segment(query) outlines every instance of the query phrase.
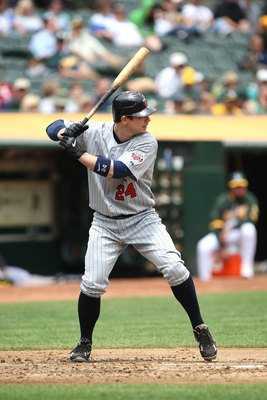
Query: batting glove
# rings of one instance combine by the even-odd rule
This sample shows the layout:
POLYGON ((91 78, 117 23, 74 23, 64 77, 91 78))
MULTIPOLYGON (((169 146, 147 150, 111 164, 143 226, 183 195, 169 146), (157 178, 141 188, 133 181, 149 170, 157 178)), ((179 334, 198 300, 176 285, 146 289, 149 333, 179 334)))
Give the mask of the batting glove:
POLYGON ((88 125, 86 125, 82 126, 81 123, 74 123, 67 128, 66 128, 64 133, 62 134, 65 136, 66 136, 70 137, 75 138, 82 134, 87 128, 88 130, 88 125))
POLYGON ((59 143, 69 154, 70 155, 76 159, 78 159, 86 152, 80 148, 77 142, 76 138, 64 135, 62 139, 61 139, 59 143))

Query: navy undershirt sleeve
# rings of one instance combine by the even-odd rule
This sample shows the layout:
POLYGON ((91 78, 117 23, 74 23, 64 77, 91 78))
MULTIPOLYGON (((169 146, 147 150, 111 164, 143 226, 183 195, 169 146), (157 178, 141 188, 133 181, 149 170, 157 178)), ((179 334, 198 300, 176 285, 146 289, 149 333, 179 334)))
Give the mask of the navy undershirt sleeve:
POLYGON ((55 141, 59 141, 59 139, 57 137, 58 132, 63 128, 67 128, 66 127, 64 124, 64 120, 63 122, 62 118, 51 123, 46 129, 47 134, 51 140, 55 141))
POLYGON ((132 173, 126 165, 121 161, 114 161, 114 169, 113 178, 117 179, 129 176, 133 175, 132 174, 132 173))

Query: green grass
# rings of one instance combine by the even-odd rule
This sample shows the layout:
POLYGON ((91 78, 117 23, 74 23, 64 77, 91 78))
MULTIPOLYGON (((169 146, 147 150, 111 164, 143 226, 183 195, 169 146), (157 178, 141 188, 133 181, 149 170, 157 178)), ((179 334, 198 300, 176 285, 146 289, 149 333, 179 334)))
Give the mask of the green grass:
MULTIPOLYGON (((191 326, 185 312, 171 295, 170 297, 103 299, 101 314, 94 333, 94 348, 157 348, 192 347, 196 346, 191 330, 191 326)), ((70 301, 62 302, 46 302, 34 303, 0 304, 0 336, 1 350, 26 349, 68 349, 73 347, 79 336, 79 332, 77 312, 77 302, 70 301)), ((203 317, 217 340, 219 347, 267 347, 267 292, 241 292, 239 293, 205 294, 199 295, 199 300, 203 317)))
POLYGON ((21 385, 4 385, 0 386, 0 400, 41 400, 45 399, 62 400, 71 400, 75 399, 82 400, 138 400, 148 399, 159 400, 168 400, 172 399, 191 400, 197 400, 201 399, 210 400, 261 400, 266 398, 267 390, 267 385, 262 384, 256 385, 252 384, 224 385, 179 385, 181 386, 155 384, 137 385, 118 384, 96 385, 21 385))
MULTIPOLYGON (((150 348, 163 347, 168 348, 196 346, 189 321, 181 306, 171 297, 145 298, 103 299, 101 315, 96 327, 94 337, 94 348, 114 348, 133 347, 150 348)), ((210 384, 206 383, 201 385, 176 385, 154 384, 131 385, 127 384, 79 385, 58 385, 10 384, 0 386, 0 400, 42 400, 46 399, 61 400, 103 400, 107 399, 116 400, 170 400, 174 399, 191 400, 198 400, 202 398, 206 400, 261 400, 267 397, 267 384, 210 384)), ((11 304, 0 304, 0 336, 1 350, 32 349, 70 349, 77 341, 79 334, 77 311, 77 302, 73 301, 50 302, 11 304)), ((199 299, 203 317, 210 327, 220 347, 267 347, 267 292, 241 292, 240 293, 202 294, 199 299)))

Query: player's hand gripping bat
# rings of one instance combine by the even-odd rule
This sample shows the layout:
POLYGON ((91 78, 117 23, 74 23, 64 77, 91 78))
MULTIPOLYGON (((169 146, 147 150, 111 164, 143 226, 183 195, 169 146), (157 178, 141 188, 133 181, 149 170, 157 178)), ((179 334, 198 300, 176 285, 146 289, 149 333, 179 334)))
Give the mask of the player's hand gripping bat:
POLYGON ((124 83, 135 71, 143 62, 150 52, 147 48, 141 47, 137 52, 125 66, 118 75, 112 83, 110 88, 99 100, 86 116, 80 123, 81 126, 84 126, 88 121, 96 112, 105 101, 124 83))

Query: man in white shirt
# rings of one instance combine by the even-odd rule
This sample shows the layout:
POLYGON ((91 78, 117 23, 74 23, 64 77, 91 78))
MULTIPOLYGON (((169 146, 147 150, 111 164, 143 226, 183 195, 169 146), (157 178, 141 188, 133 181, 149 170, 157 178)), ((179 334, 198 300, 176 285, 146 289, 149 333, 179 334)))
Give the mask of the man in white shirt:
POLYGON ((182 73, 184 69, 188 63, 188 58, 184 53, 178 52, 174 52, 176 53, 172 53, 169 59, 169 66, 164 68, 157 74, 155 79, 157 90, 157 94, 162 98, 166 99, 172 97, 175 93, 183 88, 182 73))
POLYGON ((210 8, 202 4, 204 0, 191 0, 183 6, 181 12, 185 26, 188 28, 195 28, 196 32, 200 34, 204 32, 211 27, 214 18, 213 13, 210 8))

